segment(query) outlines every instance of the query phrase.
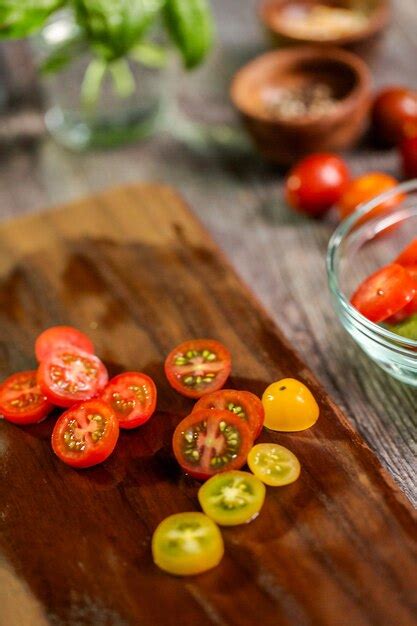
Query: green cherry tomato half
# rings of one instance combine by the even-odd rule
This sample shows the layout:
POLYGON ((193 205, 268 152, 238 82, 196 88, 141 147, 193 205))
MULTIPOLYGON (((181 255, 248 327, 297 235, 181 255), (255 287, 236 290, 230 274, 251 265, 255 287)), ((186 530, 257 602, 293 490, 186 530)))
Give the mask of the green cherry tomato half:
POLYGON ((287 485, 297 480, 301 469, 300 464, 296 456, 289 450, 283 446, 271 443, 256 444, 251 450, 248 456, 247 462, 250 469, 256 477, 269 486, 282 486, 287 485))
POLYGON ((202 513, 198 512, 186 512, 169 516, 160 523, 153 534, 152 543, 153 560, 158 567, 169 573, 180 576, 199 574, 216 566, 220 563, 224 553, 224 546, 222 536, 218 527, 212 520, 202 513))
POLYGON ((198 498, 204 513, 220 525, 229 526, 247 523, 256 517, 263 505, 265 497, 265 485, 255 476, 247 472, 237 471, 230 471, 213 476, 199 489, 198 498))
POLYGON ((274 431, 291 432, 301 431, 311 427, 317 420, 319 416, 319 408, 317 402, 308 388, 301 382, 295 379, 287 378, 273 383, 267 387, 263 395, 262 400, 265 411, 265 427, 274 431))

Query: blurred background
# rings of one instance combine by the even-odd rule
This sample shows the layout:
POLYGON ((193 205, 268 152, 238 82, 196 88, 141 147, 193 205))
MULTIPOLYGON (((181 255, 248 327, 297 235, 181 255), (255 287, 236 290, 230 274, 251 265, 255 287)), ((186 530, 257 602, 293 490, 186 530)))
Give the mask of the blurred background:
MULTIPOLYGON (((4 40, 0 45, 0 219, 15 217, 74 199, 112 185, 142 181, 160 181, 178 188, 240 273, 309 365, 412 498, 415 469, 416 432, 415 392, 382 372, 361 353, 338 324, 328 296, 325 263, 327 244, 335 223, 332 217, 314 221, 290 210, 283 198, 283 181, 288 168, 285 164, 266 162, 255 147, 230 98, 230 83, 238 70, 254 58, 278 45, 287 50, 291 37, 272 37, 265 22, 261 23, 258 0, 215 0, 211 2, 216 29, 215 44, 208 57, 192 71, 187 71, 177 51, 170 47, 167 54, 163 51, 166 35, 157 29, 151 45, 136 51, 147 67, 137 63, 130 77, 120 65, 115 76, 100 76, 100 66, 90 67, 88 85, 83 78, 90 59, 86 53, 66 64, 65 54, 81 45, 69 15, 59 13, 42 31, 23 39, 4 40), (49 63, 43 73, 38 72, 39 65, 49 63)), ((417 18, 415 0, 394 0, 390 17, 384 15, 362 41, 346 44, 369 67, 373 94, 381 87, 399 84, 416 88, 417 18)), ((366 128, 352 146, 341 151, 353 175, 380 170, 399 179, 403 178, 397 148, 381 148, 366 128)), ((383 3, 372 2, 372 11, 383 3)))

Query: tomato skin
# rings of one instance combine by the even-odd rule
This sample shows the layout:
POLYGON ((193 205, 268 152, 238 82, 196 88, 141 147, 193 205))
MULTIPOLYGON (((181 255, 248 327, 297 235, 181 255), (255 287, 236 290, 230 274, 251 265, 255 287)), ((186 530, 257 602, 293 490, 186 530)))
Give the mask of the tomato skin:
MULTIPOLYGON (((337 206, 338 211, 341 219, 344 219, 357 210, 362 204, 371 200, 380 194, 389 190, 395 187, 399 184, 395 178, 382 172, 371 172, 353 179, 348 185, 337 206)), ((398 193, 378 205, 359 220, 360 224, 372 219, 377 215, 388 211, 392 209, 403 201, 406 195, 402 193, 398 193)), ((389 227, 383 232, 387 232, 393 228, 389 227)))
POLYGON ((150 377, 143 373, 135 372, 125 372, 112 378, 103 391, 100 397, 112 407, 119 421, 120 428, 125 429, 133 429, 146 423, 155 412, 157 399, 157 389, 155 383, 150 377), (140 386, 143 390, 144 397, 141 406, 136 405, 127 416, 126 412, 118 410, 117 402, 121 400, 114 401, 114 394, 120 395, 122 400, 137 402, 135 396, 129 389, 133 385, 140 386))
POLYGON ((56 455, 66 464, 79 469, 91 467, 100 463, 107 459, 113 451, 116 445, 119 435, 119 426, 118 421, 114 413, 108 405, 101 400, 95 399, 74 406, 63 413, 58 419, 53 430, 51 440, 53 450, 56 455), (85 450, 79 451, 71 450, 65 442, 64 436, 68 429, 68 423, 76 420, 79 426, 83 423, 88 423, 89 415, 97 415, 102 417, 105 430, 98 442, 94 442, 90 435, 85 450))
POLYGON ((199 480, 204 480, 217 473, 241 468, 244 464, 248 453, 252 445, 252 435, 247 424, 240 418, 226 410, 208 409, 203 409, 192 413, 181 421, 176 428, 173 435, 173 446, 174 456, 184 472, 199 480), (225 457, 229 459, 217 465, 212 463, 212 459, 225 457), (198 453, 198 458, 194 459, 192 454, 195 449, 198 453), (226 437, 233 437, 234 441, 230 445, 226 437), (221 424, 225 424, 228 430, 221 431, 221 424), (205 444, 209 441, 209 447, 205 444))
POLYGON ((37 377, 40 388, 49 401, 55 405, 60 407, 67 408, 78 402, 86 401, 98 395, 104 388, 108 381, 108 373, 104 365, 98 357, 70 346, 66 348, 60 348, 50 353, 40 364, 38 370, 37 377), (84 366, 84 388, 80 388, 83 384, 82 379, 79 388, 73 391, 60 388, 60 383, 53 380, 53 371, 58 368, 64 381, 69 384, 76 377, 78 383, 77 367, 74 363, 86 365, 91 368, 92 372, 89 377, 84 366), (65 363, 67 359, 72 360, 72 366, 65 363))
POLYGON ((28 425, 37 423, 43 420, 53 408, 49 401, 41 391, 36 379, 37 371, 26 371, 14 374, 3 381, 0 385, 0 415, 3 415, 6 420, 17 425, 28 425), (20 402, 20 405, 14 407, 10 402, 20 402))
POLYGON ((152 553, 154 562, 160 569, 174 575, 181 576, 196 575, 218 566, 224 554, 224 545, 222 536, 218 527, 213 521, 201 512, 186 512, 172 515, 164 519, 157 527, 152 538, 152 553), (190 542, 192 542, 192 549, 186 549, 190 542))
POLYGON ((363 315, 372 322, 378 323, 388 319, 406 306, 414 297, 416 290, 414 281, 406 269, 397 264, 390 264, 378 270, 372 274, 361 283, 351 298, 351 304, 363 315))
POLYGON ((397 257, 394 262, 405 267, 410 266, 417 266, 417 238, 412 240, 410 244, 407 245, 397 257))
POLYGON ((258 515, 263 505, 266 491, 264 485, 257 477, 250 473, 235 470, 215 475, 206 481, 200 488, 198 494, 198 500, 205 514, 221 526, 232 526, 250 522, 258 515))
POLYGON ((208 339, 197 339, 184 342, 175 347, 169 354, 165 361, 165 373, 169 383, 177 392, 187 397, 195 399, 199 398, 206 394, 220 389, 226 381, 231 371, 231 355, 225 346, 216 340, 208 339), (205 350, 216 356, 210 361, 206 361, 201 364, 201 377, 197 362, 192 364, 186 355, 193 351, 195 351, 199 354, 191 359, 194 361, 204 359, 201 355, 205 350), (193 383, 189 385, 185 384, 184 380, 188 378, 195 380, 198 378, 204 378, 207 376, 213 376, 213 382, 209 382, 193 383), (182 360, 188 361, 183 365, 176 364, 182 360))
POLYGON ((47 329, 40 334, 36 340, 35 345, 35 354, 39 363, 48 356, 51 352, 63 346, 72 346, 91 354, 94 354, 94 346, 89 337, 77 329, 69 326, 55 326, 47 329))
POLYGON ((241 407, 246 415, 243 419, 247 422, 254 440, 259 436, 263 428, 264 419, 265 415, 262 403, 258 397, 250 392, 237 390, 227 390, 223 389, 218 391, 208 394, 199 399, 194 406, 193 411, 204 409, 208 409, 229 410, 228 405, 232 404, 236 407, 241 407))
POLYGON ((407 123, 417 122, 417 93, 409 89, 402 87, 390 87, 381 91, 374 101, 372 112, 372 121, 375 135, 379 142, 389 147, 393 146, 401 140, 404 132, 404 128, 407 123))
MULTIPOLYGON (((390 324, 396 324, 403 321, 410 316, 417 313, 417 299, 416 294, 412 300, 396 313, 387 319, 386 322, 390 324)), ((415 266, 403 265, 410 276, 414 282, 417 295, 417 265, 415 266)), ((410 247, 412 244, 409 245, 410 250, 409 254, 412 255, 413 253, 410 247)), ((403 253, 407 254, 407 248, 403 253)), ((415 240, 415 241, 417 245, 417 240, 415 240)))
POLYGON ((336 154, 317 153, 306 157, 296 164, 290 171, 285 182, 285 196, 289 205, 297 211, 315 217, 319 217, 328 210, 339 200, 345 189, 350 178, 349 171, 344 161, 336 154))
POLYGON ((265 427, 271 430, 283 432, 297 432, 305 430, 314 425, 319 416, 319 407, 314 397, 309 389, 300 381, 291 378, 287 378, 275 382, 268 386, 263 395, 262 400, 265 411, 265 427))
POLYGON ((402 166, 403 174, 406 179, 411 179, 417 177, 417 135, 415 136, 407 137, 403 139, 400 145, 400 152, 402 160, 402 166))
POLYGON ((250 469, 259 480, 272 487, 284 486, 292 483, 296 481, 300 475, 301 467, 297 457, 289 450, 283 446, 272 443, 256 444, 249 453, 248 458, 248 465, 250 469))

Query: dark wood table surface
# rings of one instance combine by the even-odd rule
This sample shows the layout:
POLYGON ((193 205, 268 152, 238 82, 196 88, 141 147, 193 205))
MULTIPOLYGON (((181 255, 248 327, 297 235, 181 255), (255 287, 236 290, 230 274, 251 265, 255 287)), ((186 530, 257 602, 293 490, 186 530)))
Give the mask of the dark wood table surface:
MULTIPOLYGON (((333 227, 329 222, 311 222, 289 213, 282 199, 282 172, 264 164, 255 154, 224 144, 228 134, 221 133, 222 142, 191 143, 174 136, 170 129, 178 128, 172 118, 165 131, 145 142, 111 151, 73 154, 61 148, 46 136, 34 145, 26 146, 4 140, 11 113, 0 120, 0 219, 9 218, 79 197, 114 184, 150 180, 162 181, 178 187, 222 248, 311 368, 413 502, 417 503, 416 462, 417 390, 399 383, 377 368, 349 339, 337 321, 328 296, 324 261, 327 242, 333 227)), ((173 68, 167 91, 177 90, 179 103, 192 119, 203 124, 235 124, 236 120, 228 101, 227 90, 233 72, 248 59, 266 48, 267 44, 255 16, 256 0, 215 0, 213 4, 218 23, 219 47, 208 64, 189 77, 173 68)), ((415 0, 395 0, 393 23, 376 50, 368 53, 376 85, 400 83, 416 86, 417 17, 415 0)), ((13 70, 16 101, 26 94, 27 107, 38 107, 36 80, 27 66, 28 56, 20 44, 7 44, 6 57, 13 70)), ((377 169, 400 175, 396 151, 379 152, 365 140, 361 146, 346 156, 355 174, 377 169)), ((36 118, 29 109, 29 126, 36 118)))

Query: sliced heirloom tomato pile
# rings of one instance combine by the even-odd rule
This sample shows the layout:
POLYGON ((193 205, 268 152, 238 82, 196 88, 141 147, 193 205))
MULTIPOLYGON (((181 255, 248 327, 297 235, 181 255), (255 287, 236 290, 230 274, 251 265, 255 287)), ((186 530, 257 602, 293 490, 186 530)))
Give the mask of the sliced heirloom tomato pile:
POLYGON ((156 386, 151 378, 141 372, 126 372, 109 381, 106 367, 94 353, 94 347, 89 337, 77 329, 66 326, 57 326, 45 330, 35 341, 35 354, 39 364, 38 370, 13 374, 0 385, 0 416, 18 425, 34 424, 44 419, 51 411, 54 406, 67 409, 58 419, 52 432, 52 447, 57 456, 64 462, 76 468, 87 468, 102 462, 112 453, 118 440, 119 428, 132 429, 144 424, 155 412, 157 396, 156 386))
POLYGON ((370 321, 377 323, 382 323, 395 333, 411 339, 417 340, 417 239, 414 239, 396 258, 394 262, 376 271, 362 282, 351 297, 351 304, 370 321))

